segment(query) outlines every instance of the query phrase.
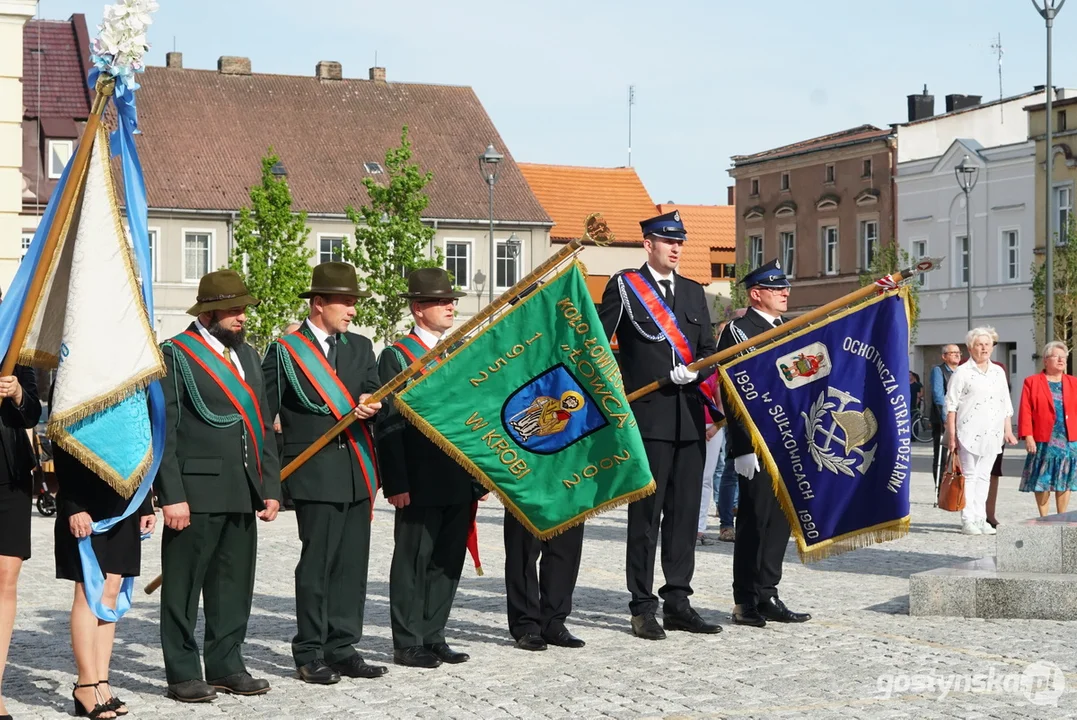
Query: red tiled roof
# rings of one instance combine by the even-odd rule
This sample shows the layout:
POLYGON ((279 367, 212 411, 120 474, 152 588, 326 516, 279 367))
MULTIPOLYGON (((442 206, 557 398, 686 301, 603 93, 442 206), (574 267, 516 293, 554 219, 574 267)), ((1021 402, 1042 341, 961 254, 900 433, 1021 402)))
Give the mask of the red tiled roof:
POLYGON ((66 21, 32 19, 23 28, 23 101, 25 118, 65 117, 75 119, 86 119, 90 110, 90 97, 86 83, 88 57, 81 57, 89 48, 80 46, 86 43, 86 28, 84 15, 76 14, 66 21))
POLYGON ((434 175, 426 190, 430 200, 423 217, 468 220, 488 218, 487 189, 476 160, 490 142, 504 155, 495 189, 494 215, 497 220, 544 224, 550 220, 522 176, 505 144, 471 88, 352 79, 320 80, 314 77, 263 74, 227 75, 215 71, 150 67, 140 79, 138 143, 151 207, 229 210, 249 205, 249 187, 260 178, 260 159, 272 147, 284 164, 297 211, 336 213, 368 201, 361 179, 372 176, 363 168, 366 162, 384 163, 386 150, 399 146, 402 126, 408 125, 415 164, 434 175))
POLYGON ((655 206, 649 194, 633 168, 606 168, 520 163, 519 167, 534 193, 555 223, 551 231, 551 240, 567 240, 580 237, 583 233, 585 220, 591 213, 600 212, 619 243, 643 244, 639 222, 655 215, 655 206))
POLYGON ((888 129, 882 129, 872 125, 863 125, 852 128, 749 155, 739 155, 731 157, 736 166, 750 164, 817 151, 854 143, 866 142, 887 137, 893 132, 888 129))
POLYGON ((687 205, 667 203, 657 205, 659 214, 679 210, 688 238, 684 245, 679 269, 680 273, 705 285, 713 279, 711 271, 711 249, 734 249, 736 240, 736 223, 735 206, 687 205))

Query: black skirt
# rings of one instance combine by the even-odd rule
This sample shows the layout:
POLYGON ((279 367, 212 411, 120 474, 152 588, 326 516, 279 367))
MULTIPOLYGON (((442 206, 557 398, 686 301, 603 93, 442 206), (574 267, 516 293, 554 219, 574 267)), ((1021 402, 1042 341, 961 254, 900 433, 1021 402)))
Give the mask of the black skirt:
MULTIPOLYGON (((57 497, 58 511, 54 533, 55 543, 56 578, 84 582, 81 560, 78 547, 79 539, 72 534, 70 527, 70 517, 79 512, 88 512, 94 522, 121 515, 129 502, 88 469, 57 446, 54 456, 59 490, 57 497)), ((102 573, 133 577, 139 575, 141 559, 140 516, 153 511, 148 499, 143 506, 105 533, 91 536, 91 543, 102 573)))
MULTIPOLYGON (((32 498, 29 490, 18 483, 5 482, 4 478, 0 478, 0 555, 20 558, 27 561, 31 555, 31 526, 32 498)), ((7 475, 6 469, 2 474, 7 475)), ((0 458, 1 464, 4 458, 0 458)))

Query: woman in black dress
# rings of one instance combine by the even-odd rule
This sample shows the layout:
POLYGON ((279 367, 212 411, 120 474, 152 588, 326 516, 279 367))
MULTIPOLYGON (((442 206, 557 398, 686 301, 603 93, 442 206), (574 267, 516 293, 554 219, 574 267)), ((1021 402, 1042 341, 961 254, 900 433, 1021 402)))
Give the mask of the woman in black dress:
MULTIPOLYGON (((33 369, 16 365, 14 376, 0 377, 0 468, 0 679, 1 683, 16 614, 17 582, 23 561, 30 557, 30 529, 32 486, 32 472, 36 462, 26 429, 34 428, 40 419, 41 409, 33 369)), ((0 694, 0 720, 11 720, 3 701, 0 694)))
MULTIPOLYGON (((73 695, 76 715, 105 719, 127 714, 127 707, 112 692, 109 682, 109 670, 115 632, 115 623, 99 620, 88 604, 83 583, 83 571, 79 551, 79 538, 91 536, 91 523, 122 515, 130 502, 63 449, 56 447, 54 458, 59 489, 57 497, 58 513, 55 529, 55 549, 57 577, 75 582, 70 624, 72 644, 78 675, 73 695)), ((123 577, 139 576, 141 557, 140 544, 141 536, 152 532, 156 521, 148 494, 140 508, 108 531, 91 537, 93 550, 105 579, 101 604, 115 609, 123 577)))

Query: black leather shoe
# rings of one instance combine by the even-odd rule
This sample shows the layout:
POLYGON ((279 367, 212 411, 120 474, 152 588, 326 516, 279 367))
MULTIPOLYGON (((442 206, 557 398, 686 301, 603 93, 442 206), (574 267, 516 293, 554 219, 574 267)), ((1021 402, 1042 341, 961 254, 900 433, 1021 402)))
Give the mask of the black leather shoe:
POLYGON ((342 676, 354 678, 373 679, 383 676, 388 673, 388 668, 384 666, 367 664, 357 653, 347 658, 348 659, 328 664, 331 669, 342 676))
POLYGON ((263 679, 255 679, 249 673, 244 671, 218 679, 208 681, 209 685, 220 691, 232 694, 248 696, 266 694, 270 689, 270 683, 263 679))
POLYGON ((414 646, 406 648, 394 650, 394 663, 400 665, 411 667, 431 669, 438 667, 443 663, 437 656, 422 646, 414 646))
POLYGON ((664 630, 677 631, 686 631, 691 633, 708 634, 716 634, 723 631, 720 625, 706 622, 694 608, 689 607, 679 613, 664 612, 663 623, 664 630))
POLYGON ((666 636, 664 631, 657 621, 654 613, 644 613, 646 614, 632 616, 631 623, 633 632, 638 638, 650 640, 664 640, 666 636))
POLYGON ((453 650, 447 643, 441 642, 423 646, 440 660, 446 663, 455 664, 466 662, 470 660, 470 656, 466 653, 453 650))
POLYGON ((532 633, 527 633, 517 639, 515 644, 517 648, 529 651, 545 651, 547 648, 547 643, 540 635, 532 633))
POLYGON ((217 699, 217 694, 214 688, 200 679, 196 679, 168 685, 166 694, 169 698, 180 702, 191 703, 200 703, 211 702, 217 699))
POLYGON ((772 597, 760 603, 757 607, 758 613, 768 620, 776 622, 793 623, 800 623, 805 622, 811 619, 811 615, 807 613, 799 613, 789 610, 778 597, 772 597))
POLYGON ((298 678, 307 683, 327 685, 339 682, 341 678, 339 674, 320 659, 317 659, 297 668, 298 678))
POLYGON ((577 649, 585 646, 585 641, 575 636, 562 626, 560 629, 551 632, 543 633, 542 638, 550 645, 561 647, 577 649))
POLYGON ((755 607, 735 606, 731 616, 734 624, 761 628, 766 626, 766 620, 755 607))

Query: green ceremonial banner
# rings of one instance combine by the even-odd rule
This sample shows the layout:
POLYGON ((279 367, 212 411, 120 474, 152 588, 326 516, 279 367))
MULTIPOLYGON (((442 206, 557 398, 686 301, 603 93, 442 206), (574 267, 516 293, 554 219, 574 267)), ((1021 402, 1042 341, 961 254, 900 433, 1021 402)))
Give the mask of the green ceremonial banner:
POLYGON ((394 401, 401 413, 501 499, 508 509, 536 536, 545 540, 607 509, 642 498, 655 490, 641 437, 624 392, 620 370, 607 342, 579 264, 575 262, 506 311, 504 315, 458 348, 397 394, 394 401))

